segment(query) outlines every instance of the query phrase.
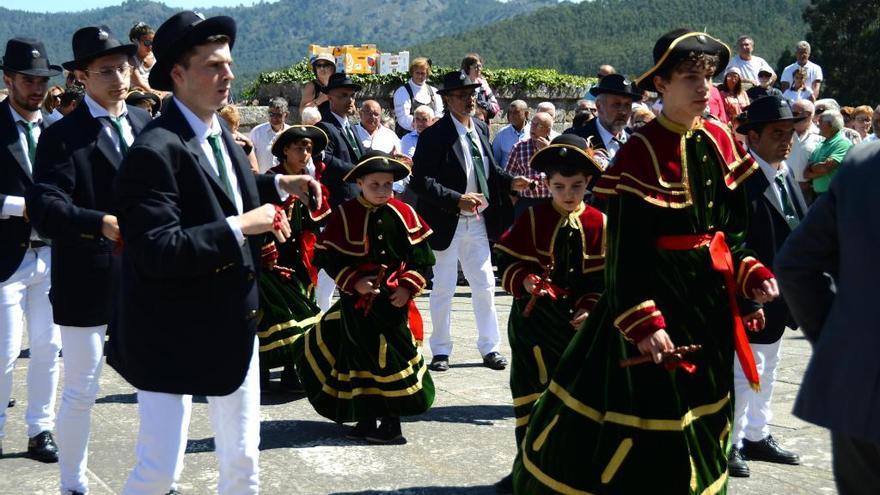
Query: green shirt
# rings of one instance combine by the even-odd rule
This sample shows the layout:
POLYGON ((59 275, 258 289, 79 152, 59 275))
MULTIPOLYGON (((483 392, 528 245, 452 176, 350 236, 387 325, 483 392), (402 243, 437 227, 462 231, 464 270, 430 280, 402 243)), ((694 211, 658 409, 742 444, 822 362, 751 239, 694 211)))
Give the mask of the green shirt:
MULTIPOLYGON (((819 163, 831 158, 839 164, 840 164, 853 144, 846 138, 841 130, 838 133, 821 143, 814 151, 809 160, 810 163, 819 163)), ((837 172, 836 167, 831 173, 812 179, 813 188, 816 193, 823 193, 828 191, 832 179, 837 172)))

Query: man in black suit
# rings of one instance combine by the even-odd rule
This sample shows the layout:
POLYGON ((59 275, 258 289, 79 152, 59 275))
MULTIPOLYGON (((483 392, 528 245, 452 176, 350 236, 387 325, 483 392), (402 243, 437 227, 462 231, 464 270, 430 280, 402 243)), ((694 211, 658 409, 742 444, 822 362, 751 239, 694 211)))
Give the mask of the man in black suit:
POLYGON ((334 73, 324 90, 328 95, 329 107, 321 110, 321 120, 317 125, 328 134, 328 143, 324 153, 324 162, 326 167, 321 176, 321 182, 327 187, 330 198, 330 203, 333 208, 358 195, 357 187, 343 179, 358 161, 365 151, 348 117, 356 112, 355 95, 362 88, 343 73, 334 73))
POLYGON ((116 203, 123 239, 121 299, 110 335, 108 363, 138 390, 140 425, 137 443, 137 462, 123 489, 123 493, 153 495, 175 490, 181 471, 193 395, 207 396, 219 464, 218 490, 222 494, 258 493, 259 401, 259 370, 256 337, 258 306, 257 274, 263 233, 272 232, 282 243, 290 234, 290 226, 275 205, 293 192, 310 204, 310 194, 321 201, 320 185, 309 176, 254 175, 242 150, 215 112, 227 102, 233 77, 231 49, 235 41, 235 21, 228 17, 205 17, 185 10, 169 18, 156 32, 153 44, 157 59, 149 77, 152 88, 174 93, 162 114, 136 139, 116 178, 116 203))
POLYGON ((97 396, 103 360, 103 347, 119 273, 119 258, 112 253, 119 234, 116 217, 112 213, 113 180, 127 150, 134 138, 150 120, 150 115, 140 108, 128 107, 125 103, 130 71, 129 58, 136 53, 137 45, 118 42, 106 26, 81 28, 73 35, 72 46, 75 59, 62 65, 74 73, 85 89, 85 97, 77 109, 47 129, 39 143, 33 185, 27 192, 27 205, 34 225, 41 235, 52 240, 52 298, 54 320, 60 327, 64 358, 64 381, 58 417, 58 435, 62 493, 88 491, 86 469, 91 409, 97 396))
POLYGON ((52 432, 55 426, 55 392, 58 380, 58 355, 61 345, 58 327, 53 323, 49 295, 51 266, 50 249, 32 228, 25 202, 25 190, 33 184, 32 174, 37 145, 43 133, 40 108, 48 90, 49 77, 60 74, 62 67, 50 65, 42 42, 26 38, 14 38, 9 40, 0 66, 9 95, 0 105, 0 229, 0 455, 2 455, 2 440, 5 435, 6 409, 12 389, 14 364, 20 353, 25 320, 28 328, 30 353, 27 385, 28 405, 25 417, 28 429, 28 457, 47 462, 57 462, 57 451, 52 432))
POLYGON ((429 367, 435 371, 446 371, 449 367, 449 356, 452 350, 451 325, 451 307, 457 280, 457 265, 459 261, 472 291, 472 301, 478 333, 477 347, 483 357, 484 365, 493 369, 505 369, 507 361, 499 352, 499 334, 494 299, 495 282, 490 255, 490 240, 496 239, 511 218, 510 190, 521 190, 531 183, 526 177, 511 177, 494 160, 489 143, 487 126, 474 117, 476 99, 475 90, 480 84, 472 82, 458 71, 446 75, 441 93, 447 112, 441 119, 422 133, 413 158, 413 178, 409 186, 419 195, 419 212, 434 232, 429 241, 435 253, 436 260, 430 306, 433 329, 429 344, 434 357, 429 367))
POLYGON ((607 162, 613 159, 620 147, 627 141, 629 134, 626 128, 632 113, 632 103, 641 99, 641 93, 630 81, 620 74, 611 74, 602 78, 598 83, 589 90, 590 94, 596 97, 597 116, 582 127, 568 129, 564 132, 577 135, 587 140, 596 152, 601 150, 600 156, 607 162))
MULTIPOLYGON (((753 102, 746 112, 746 122, 737 128, 737 132, 747 136, 749 152, 759 165, 762 173, 754 175, 745 185, 750 198, 750 217, 746 240, 747 247, 755 252, 761 262, 771 267, 777 252, 804 215, 806 206, 800 190, 785 162, 790 153, 794 123, 807 117, 795 117, 787 101, 775 96, 766 96, 753 102)), ((740 310, 764 330, 757 332, 749 332, 749 339, 761 380, 760 391, 752 390, 739 364, 734 363, 735 411, 732 438, 733 447, 728 467, 731 476, 746 477, 751 473, 745 460, 758 460, 788 464, 799 464, 799 456, 781 448, 770 434, 771 402, 779 359, 782 339, 785 328, 794 324, 785 301, 780 298, 761 307, 745 301, 740 310)))

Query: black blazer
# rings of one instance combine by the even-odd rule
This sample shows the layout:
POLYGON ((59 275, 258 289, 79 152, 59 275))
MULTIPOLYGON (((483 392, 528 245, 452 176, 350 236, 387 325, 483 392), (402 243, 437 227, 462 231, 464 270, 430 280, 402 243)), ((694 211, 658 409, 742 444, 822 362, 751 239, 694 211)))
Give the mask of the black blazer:
MULTIPOLYGON (((52 259, 50 299, 52 303, 54 320, 58 325, 93 326, 108 324, 112 310, 112 298, 118 273, 118 258, 113 255, 113 243, 101 234, 103 216, 112 212, 113 181, 122 160, 103 124, 92 116, 85 102, 70 114, 45 130, 38 143, 33 186, 27 191, 26 204, 30 218, 40 235, 52 240, 52 259)), ((149 114, 141 108, 127 107, 128 119, 136 136, 150 120, 149 114)))
POLYGON ((321 176, 321 182, 327 187, 330 197, 331 208, 336 208, 341 204, 357 196, 359 192, 354 184, 344 182, 343 178, 353 167, 357 162, 356 156, 362 156, 365 151, 358 140, 356 140, 359 154, 355 154, 353 148, 343 134, 342 127, 329 109, 321 110, 322 121, 316 124, 328 134, 328 144, 324 151, 324 162, 326 167, 321 176))
MULTIPOLYGON (((7 196, 25 197, 25 190, 33 184, 32 175, 28 165, 26 151, 21 146, 16 122, 13 120, 8 99, 0 102, 0 208, 6 201, 7 196)), ((26 252, 31 231, 31 224, 22 217, 13 216, 6 219, 0 219, 0 282, 7 281, 18 268, 26 252)))
MULTIPOLYGON (((745 184, 749 202, 749 225, 746 235, 746 246, 755 252, 757 259, 769 268, 773 266, 776 254, 792 231, 785 219, 782 210, 782 206, 775 197, 775 185, 770 183, 762 170, 758 170, 745 184)), ((750 343, 771 344, 782 338, 786 326, 796 327, 785 300, 781 297, 763 306, 766 320, 766 325, 762 332, 747 332, 750 343)), ((807 208, 798 186, 789 173, 786 177, 788 189, 793 192, 791 200, 800 218, 804 218, 807 208)))
MULTIPOLYGON (((409 186, 419 195, 418 212, 433 230, 433 235, 429 237, 430 246, 436 250, 448 249, 457 226, 459 214, 458 201, 466 189, 465 153, 471 151, 463 149, 451 115, 447 113, 436 123, 422 132, 413 159, 413 176, 409 186)), ((485 218, 487 231, 490 240, 496 240, 512 221, 512 209, 509 194, 512 177, 495 162, 489 143, 487 126, 482 122, 473 118, 483 150, 489 161, 487 182, 490 189, 489 206, 482 214, 485 218)))
MULTIPOLYGON (((258 311, 257 274, 262 236, 248 236, 243 246, 239 245, 225 218, 238 215, 233 199, 227 196, 194 133, 174 101, 138 137, 122 165, 115 180, 115 201, 124 242, 120 298, 110 331, 108 363, 137 389, 168 393, 221 396, 234 392, 243 382, 253 353, 258 311)), ((253 175, 241 147, 234 142, 231 133, 221 120, 223 140, 231 158, 241 192, 244 213, 266 202, 280 202, 272 175, 253 175)))

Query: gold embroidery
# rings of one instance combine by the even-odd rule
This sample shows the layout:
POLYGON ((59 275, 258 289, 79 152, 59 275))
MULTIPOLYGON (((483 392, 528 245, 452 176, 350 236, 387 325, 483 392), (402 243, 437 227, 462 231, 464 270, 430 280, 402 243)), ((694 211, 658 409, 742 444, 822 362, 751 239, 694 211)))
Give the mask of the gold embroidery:
POLYGON ((607 484, 611 481, 625 459, 633 444, 633 440, 630 438, 624 438, 612 456, 608 464, 601 474, 601 481, 603 484, 607 484))
POLYGON ((547 384, 548 378, 546 366, 543 359, 542 354, 540 347, 536 345, 533 348, 533 352, 535 360, 537 365, 538 371, 538 381, 543 385, 547 384))
POLYGON ((537 452, 540 450, 547 439, 549 435, 551 430, 555 427, 559 419, 559 414, 556 414, 549 424, 548 424, 535 440, 531 449, 537 452))

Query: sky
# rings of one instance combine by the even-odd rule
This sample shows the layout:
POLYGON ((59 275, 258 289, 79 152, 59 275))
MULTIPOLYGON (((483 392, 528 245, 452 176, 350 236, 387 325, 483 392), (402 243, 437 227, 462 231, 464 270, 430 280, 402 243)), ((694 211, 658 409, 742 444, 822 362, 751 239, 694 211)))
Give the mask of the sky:
MULTIPOLYGON (((76 0, 72 2, 68 0, 41 0, 36 8, 34 0, 3 0, 2 7, 14 10, 21 10, 43 12, 78 11, 104 7, 122 4, 121 0, 114 1, 104 0, 76 0)), ((186 8, 227 7, 241 5, 249 6, 258 3, 258 0, 160 0, 170 7, 186 8)))

